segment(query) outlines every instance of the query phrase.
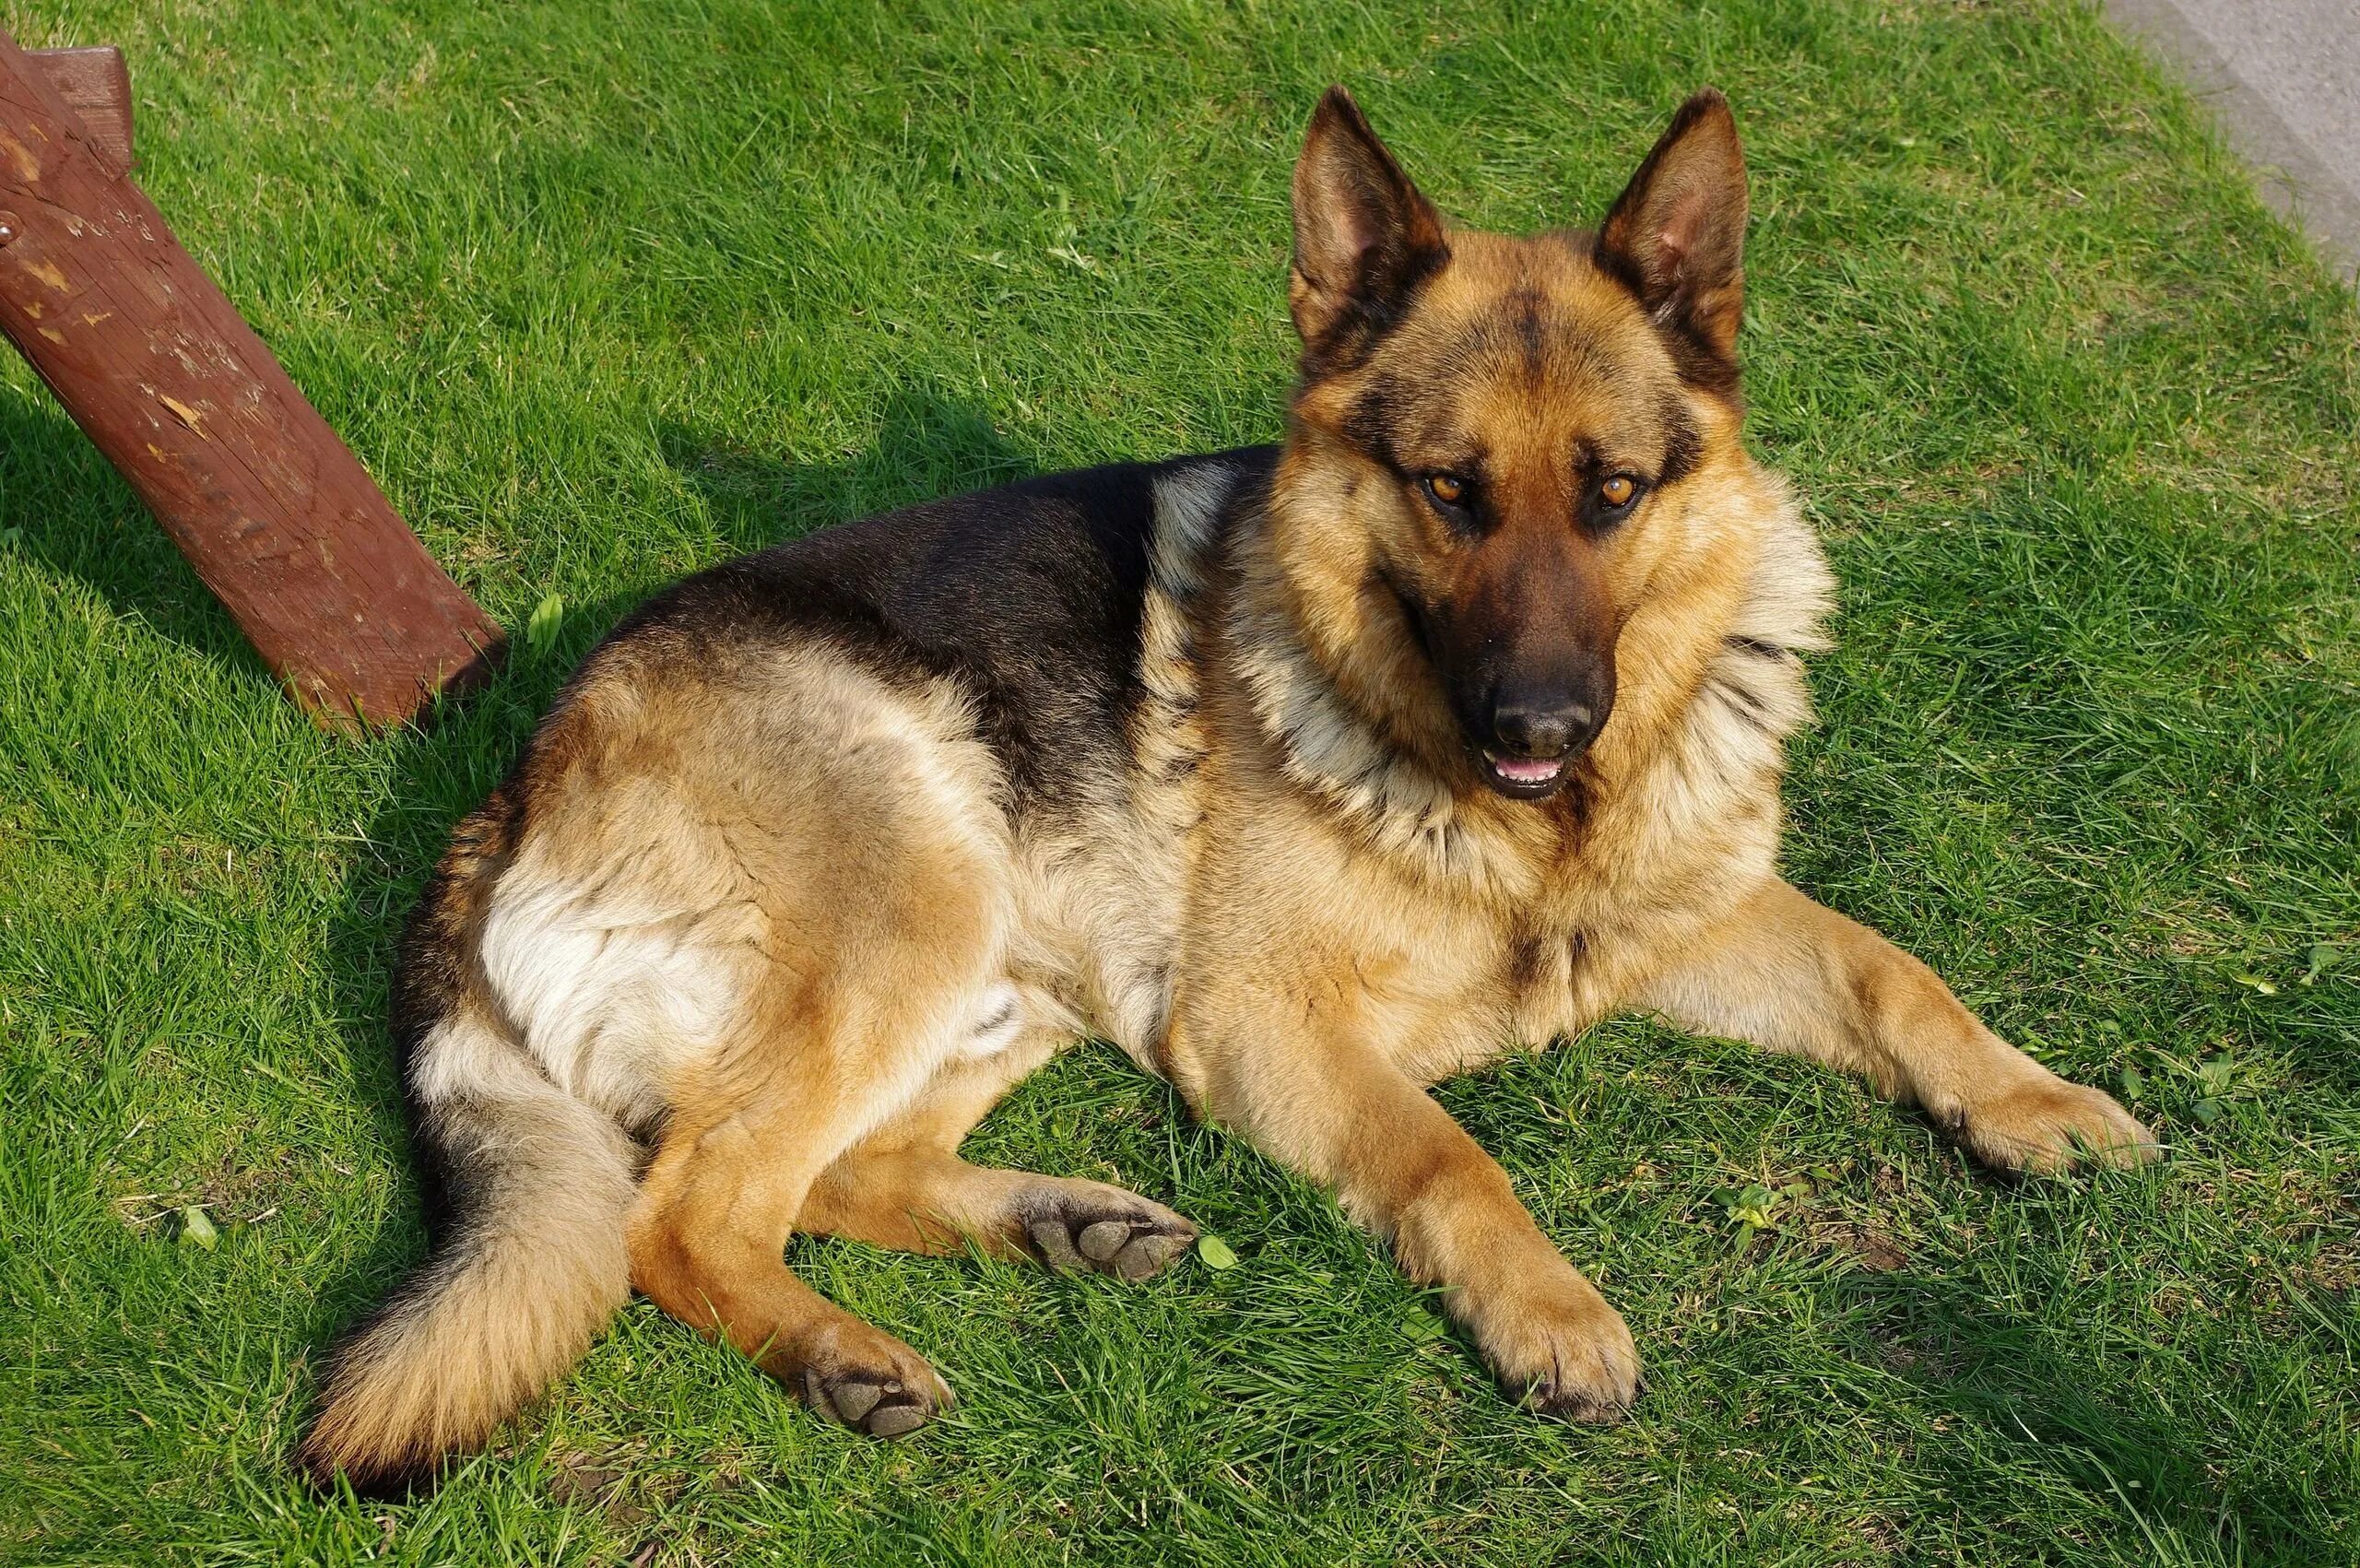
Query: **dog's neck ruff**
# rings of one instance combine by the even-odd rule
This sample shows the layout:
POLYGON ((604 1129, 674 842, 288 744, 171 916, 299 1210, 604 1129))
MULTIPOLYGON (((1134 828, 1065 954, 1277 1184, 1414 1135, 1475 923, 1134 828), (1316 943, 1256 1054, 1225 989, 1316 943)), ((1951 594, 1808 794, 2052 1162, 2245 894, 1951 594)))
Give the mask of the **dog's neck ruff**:
POLYGON ((1229 607, 1230 635, 1224 640, 1263 731, 1288 777, 1339 813, 1379 849, 1449 876, 1481 879, 1486 875, 1480 846, 1465 830, 1454 790, 1436 771, 1382 734, 1375 719, 1356 710, 1304 643, 1264 519, 1255 518, 1233 535, 1234 595, 1229 607))
MULTIPOLYGON (((1304 643, 1264 517, 1244 518, 1230 536, 1235 584, 1226 643, 1260 725, 1289 777, 1336 810, 1375 847, 1431 876, 1493 892, 1513 892, 1532 874, 1527 855, 1464 805, 1451 783, 1422 757, 1388 739, 1376 717, 1359 712, 1304 643)), ((1668 831, 1711 821, 1775 783, 1784 767, 1784 740, 1811 721, 1812 709, 1799 654, 1830 646, 1821 624, 1832 607, 1833 579, 1820 547, 1782 481, 1766 474, 1751 497, 1756 552, 1740 601, 1704 662, 1702 678, 1613 772, 1625 794, 1670 785, 1657 814, 1668 831)), ((1599 746, 1634 744, 1610 722, 1599 746)))

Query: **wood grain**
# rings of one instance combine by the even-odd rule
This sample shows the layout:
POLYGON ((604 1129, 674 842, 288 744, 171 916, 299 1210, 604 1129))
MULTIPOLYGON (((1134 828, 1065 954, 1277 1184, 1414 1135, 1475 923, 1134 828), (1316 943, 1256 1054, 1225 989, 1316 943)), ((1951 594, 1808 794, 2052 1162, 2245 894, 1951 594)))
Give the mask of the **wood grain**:
POLYGON ((121 49, 112 46, 29 51, 29 57, 88 133, 90 140, 112 159, 118 171, 128 171, 133 166, 133 105, 127 67, 121 49))

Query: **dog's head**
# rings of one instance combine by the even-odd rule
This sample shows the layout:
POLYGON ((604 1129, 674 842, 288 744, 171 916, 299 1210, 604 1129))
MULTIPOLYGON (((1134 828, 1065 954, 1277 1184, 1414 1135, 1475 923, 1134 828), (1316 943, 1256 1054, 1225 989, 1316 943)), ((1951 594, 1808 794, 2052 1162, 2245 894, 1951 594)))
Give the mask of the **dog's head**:
POLYGON ((1321 100, 1294 174, 1291 311, 1304 347, 1283 478, 1305 515, 1286 561, 1315 651, 1371 704, 1396 703, 1402 690, 1439 690, 1449 713, 1422 741, 1453 749, 1493 791, 1531 800, 1552 795, 1609 721, 1615 703, 1617 636, 1658 565, 1678 548, 1682 488, 1735 440, 1746 175, 1729 104, 1709 88, 1686 102, 1596 231, 1558 230, 1524 239, 1448 228, 1377 139, 1350 96, 1338 87, 1321 100))

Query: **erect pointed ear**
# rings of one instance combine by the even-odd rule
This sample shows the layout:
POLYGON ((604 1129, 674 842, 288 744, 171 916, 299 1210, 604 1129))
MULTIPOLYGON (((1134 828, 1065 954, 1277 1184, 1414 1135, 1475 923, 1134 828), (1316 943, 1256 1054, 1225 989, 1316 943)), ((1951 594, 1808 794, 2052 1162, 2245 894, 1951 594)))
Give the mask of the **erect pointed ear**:
POLYGON ((1616 202, 1597 239, 1597 259, 1631 287, 1652 316, 1683 330, 1726 360, 1733 358, 1742 308, 1742 245, 1749 212, 1743 156, 1728 100, 1707 87, 1688 99, 1616 202))
POLYGON ((1447 256, 1441 218, 1398 168, 1344 88, 1334 85, 1324 94, 1310 124, 1292 180, 1294 250, 1290 283, 1290 311, 1310 358, 1382 331, 1393 322, 1417 286, 1447 256))

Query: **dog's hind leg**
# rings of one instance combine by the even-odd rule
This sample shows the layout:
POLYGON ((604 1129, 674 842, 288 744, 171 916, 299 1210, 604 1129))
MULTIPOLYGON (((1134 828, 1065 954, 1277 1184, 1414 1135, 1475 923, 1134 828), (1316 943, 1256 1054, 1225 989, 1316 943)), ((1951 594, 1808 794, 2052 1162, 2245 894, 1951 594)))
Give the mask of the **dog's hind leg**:
POLYGON ((2128 1166, 2158 1153, 2154 1137, 2106 1093, 2059 1078, 1985 1027, 1929 968, 1871 930, 1823 907, 1783 881, 1773 880, 1740 907, 1731 919, 1647 984, 1635 1000, 1694 1032, 1741 1039, 1857 1072, 1886 1095, 1917 1103, 1987 1163, 2007 1170, 2057 1171, 2084 1161, 2128 1166))
POLYGON ((973 1126, 1016 1082, 1047 1059, 1056 1037, 1042 1035, 990 1059, 947 1067, 908 1112, 835 1161, 811 1187, 797 1228, 894 1249, 933 1254, 956 1253, 971 1243, 997 1256, 1035 1259, 1059 1268, 1092 1268, 1129 1279, 1150 1278, 1185 1253, 1197 1236, 1196 1226, 1165 1207, 1108 1184, 974 1165, 954 1152, 973 1126))
POLYGON ((711 1085, 678 1098, 628 1230, 632 1282, 673 1316, 708 1335, 724 1337, 816 1409, 875 1436, 890 1436, 914 1430, 949 1402, 950 1391, 925 1359, 902 1341, 829 1302, 798 1280, 784 1263, 783 1250, 814 1178, 841 1147, 839 1127, 856 1108, 832 1075, 773 1073, 748 1085, 711 1085))
POLYGON ((936 886, 934 929, 913 932, 898 918, 875 930, 839 922, 844 946, 830 954, 807 949, 800 967, 771 969, 738 1016, 730 1040, 670 1089, 669 1112, 627 1232, 633 1283, 674 1316, 703 1333, 726 1338, 818 1411, 875 1436, 894 1436, 921 1425, 950 1400, 950 1390, 914 1350, 808 1290, 785 1266, 782 1254, 820 1174, 844 1153, 908 1109, 985 1023, 1005 1009, 1011 988, 993 982, 985 907, 959 911, 955 883, 936 886))

